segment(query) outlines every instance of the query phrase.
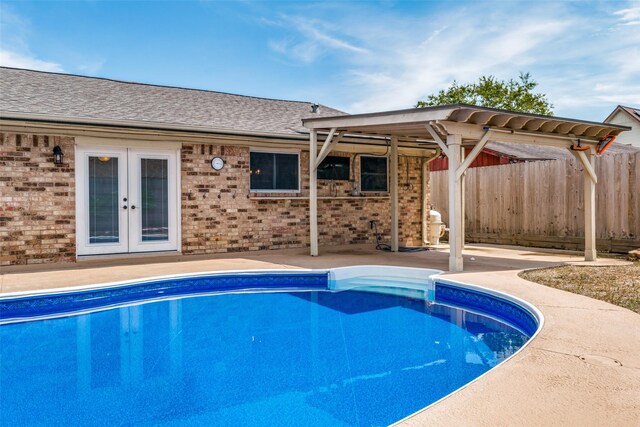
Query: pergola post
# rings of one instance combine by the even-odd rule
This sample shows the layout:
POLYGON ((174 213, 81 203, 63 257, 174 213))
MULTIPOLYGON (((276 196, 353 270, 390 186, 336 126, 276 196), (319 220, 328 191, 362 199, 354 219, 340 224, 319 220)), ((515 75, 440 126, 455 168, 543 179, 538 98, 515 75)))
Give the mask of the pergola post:
MULTIPOLYGON (((464 249, 465 242, 466 224, 465 220, 466 210, 466 168, 461 177, 456 170, 456 177, 460 176, 461 184, 461 215, 460 213, 462 219, 461 224, 461 229, 460 233, 462 249, 464 249)), ((462 146, 460 150, 460 160, 461 164, 458 170, 463 166, 465 161, 466 161, 465 148, 462 146)))
POLYGON ((317 210, 317 169, 316 164, 317 154, 317 131, 313 129, 310 133, 309 169, 309 214, 310 236, 310 256, 318 256, 318 233, 317 210))
POLYGON ((453 272, 461 272, 463 269, 463 260, 462 256, 464 224, 463 199, 463 181, 462 176, 457 176, 457 170, 461 163, 462 155, 462 137, 458 134, 451 134, 447 136, 448 166, 449 202, 449 241, 450 245, 449 270, 453 272))
MULTIPOLYGON (((596 207, 595 202, 596 186, 596 182, 591 175, 589 170, 586 167, 583 173, 584 185, 585 213, 585 261, 596 261, 597 257, 596 250, 596 207)), ((593 150, 589 150, 588 158, 584 159, 591 167, 591 171, 594 171, 595 157, 593 150)))
POLYGON ((398 196, 398 141, 397 137, 391 137, 390 164, 390 183, 391 213, 391 252, 398 252, 399 248, 399 243, 398 196))
POLYGON ((596 248, 596 228, 595 223, 596 219, 595 196, 597 180, 597 176, 595 170, 595 156, 593 147, 586 151, 571 151, 572 153, 583 166, 584 197, 585 245, 585 261, 596 261, 597 257, 596 248))

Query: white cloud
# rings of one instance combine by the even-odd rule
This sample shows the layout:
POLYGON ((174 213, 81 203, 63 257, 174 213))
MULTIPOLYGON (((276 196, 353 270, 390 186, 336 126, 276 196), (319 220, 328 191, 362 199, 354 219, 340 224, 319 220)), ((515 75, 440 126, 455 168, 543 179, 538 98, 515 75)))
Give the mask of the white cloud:
POLYGON ((332 86, 319 84, 316 92, 321 101, 352 113, 409 108, 420 99, 447 87, 455 80, 465 83, 475 81, 479 76, 491 74, 501 79, 517 77, 520 72, 530 72, 554 106, 556 114, 596 120, 617 103, 640 104, 640 25, 640 7, 604 11, 596 6, 564 2, 537 4, 517 2, 484 2, 441 9, 438 13, 429 8, 420 16, 408 16, 391 8, 387 14, 367 5, 355 6, 338 11, 324 7, 317 10, 304 9, 304 16, 314 16, 313 28, 333 39, 346 42, 349 47, 326 40, 301 22, 310 23, 294 16, 287 18, 291 28, 297 31, 284 45, 273 43, 269 46, 275 52, 286 55, 295 55, 296 48, 307 47, 306 56, 296 52, 305 63, 314 63, 328 47, 348 53, 336 68, 341 75, 330 79, 332 86))
POLYGON ((18 53, 2 49, 0 49, 0 65, 3 66, 18 68, 22 68, 45 71, 62 72, 64 71, 61 65, 57 63, 41 60, 32 56, 25 55, 18 53))
POLYGON ((614 12, 614 15, 619 16, 620 25, 631 26, 635 26, 640 25, 640 6, 636 7, 632 7, 614 12))
POLYGON ((64 72, 70 69, 91 75, 94 75, 100 71, 105 63, 104 59, 95 52, 87 53, 79 53, 70 48, 63 49, 53 52, 35 54, 31 48, 35 30, 29 19, 19 14, 5 2, 0 2, 0 65, 10 67, 56 72, 64 72), (57 56, 58 61, 51 60, 43 56, 57 56), (64 68, 60 59, 64 59, 65 63, 71 65, 64 68))
POLYGON ((5 3, 0 3, 0 65, 10 67, 32 69, 44 71, 54 71, 58 72, 63 71, 62 66, 57 63, 40 59, 30 52, 28 42, 28 36, 31 30, 31 26, 29 21, 18 14, 10 7, 5 3))
POLYGON ((286 56, 296 61, 307 63, 311 63, 323 55, 331 51, 345 52, 359 54, 367 54, 368 50, 346 40, 338 35, 339 31, 330 24, 319 20, 310 20, 300 17, 282 15, 279 21, 270 20, 265 18, 261 19, 261 23, 268 25, 292 29, 297 36, 286 39, 268 40, 268 47, 275 52, 286 56))
MULTIPOLYGON (((541 22, 539 16, 520 17, 508 20, 502 13, 491 17, 481 14, 468 14, 436 20, 451 23, 446 27, 431 30, 425 39, 416 38, 411 42, 403 41, 404 45, 392 45, 380 52, 375 52, 376 58, 384 58, 375 69, 355 65, 351 72, 351 81, 354 86, 361 87, 362 99, 351 102, 349 110, 355 112, 407 108, 415 104, 417 100, 448 86, 455 80, 462 82, 475 81, 480 75, 493 74, 501 78, 517 76, 520 71, 527 71, 534 59, 534 54, 541 46, 559 36, 572 23, 559 19, 550 19, 541 22)), ((423 26, 428 28, 433 26, 426 18, 423 26)))

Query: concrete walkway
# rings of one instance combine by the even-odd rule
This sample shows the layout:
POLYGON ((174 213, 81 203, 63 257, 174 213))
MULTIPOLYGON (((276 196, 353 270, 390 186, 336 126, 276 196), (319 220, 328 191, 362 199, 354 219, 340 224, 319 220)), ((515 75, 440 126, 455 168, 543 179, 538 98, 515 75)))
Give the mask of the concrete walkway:
MULTIPOLYGON (((453 279, 484 286, 512 294, 536 305, 545 315, 545 325, 541 333, 520 353, 472 384, 403 423, 408 426, 497 426, 506 425, 543 426, 557 425, 570 426, 640 426, 640 315, 610 304, 525 281, 517 276, 518 270, 553 266, 568 262, 581 263, 579 255, 561 251, 545 251, 526 248, 483 245, 468 245, 464 252, 466 273, 447 275, 453 279)), ((363 264, 393 265, 447 269, 449 253, 443 249, 428 252, 391 254, 372 250, 370 246, 349 246, 321 249, 321 257, 309 258, 306 249, 246 253, 211 257, 195 256, 129 257, 122 259, 85 261, 75 264, 48 266, 3 268, 0 274, 0 293, 39 290, 70 286, 85 285, 172 274, 234 269, 275 268, 323 268, 363 264)), ((604 258, 598 264, 615 264, 621 261, 604 258)))

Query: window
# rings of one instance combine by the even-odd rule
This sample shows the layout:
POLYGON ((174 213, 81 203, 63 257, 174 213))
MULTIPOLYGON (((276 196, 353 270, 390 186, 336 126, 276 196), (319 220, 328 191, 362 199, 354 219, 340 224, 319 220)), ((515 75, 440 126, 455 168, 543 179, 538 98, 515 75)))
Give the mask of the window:
POLYGON ((387 166, 387 157, 379 157, 361 156, 360 161, 361 169, 360 173, 361 191, 380 192, 384 192, 388 191, 387 166))
POLYGON ((321 163, 316 174, 318 179, 334 180, 349 180, 350 176, 350 157, 327 156, 321 163))
POLYGON ((299 154, 295 153, 284 153, 256 152, 250 152, 250 191, 290 192, 299 191, 299 154))

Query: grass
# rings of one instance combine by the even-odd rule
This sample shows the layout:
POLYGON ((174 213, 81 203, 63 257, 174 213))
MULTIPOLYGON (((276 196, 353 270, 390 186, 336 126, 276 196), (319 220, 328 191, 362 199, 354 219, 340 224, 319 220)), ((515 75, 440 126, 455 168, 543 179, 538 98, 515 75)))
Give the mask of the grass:
POLYGON ((628 309, 640 314, 640 262, 635 261, 632 265, 599 267, 573 266, 564 266, 521 272, 520 277, 530 281, 608 302, 628 309))

